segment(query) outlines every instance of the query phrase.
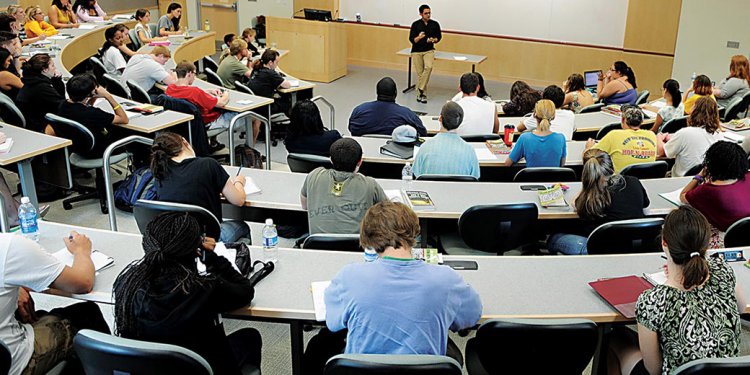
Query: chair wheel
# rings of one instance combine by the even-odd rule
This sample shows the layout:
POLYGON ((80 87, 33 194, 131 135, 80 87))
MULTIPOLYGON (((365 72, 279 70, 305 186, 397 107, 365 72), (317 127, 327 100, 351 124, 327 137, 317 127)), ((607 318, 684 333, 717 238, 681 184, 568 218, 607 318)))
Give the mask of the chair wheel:
POLYGON ((72 209, 72 205, 69 203, 65 203, 64 201, 63 206, 64 210, 70 210, 72 209))

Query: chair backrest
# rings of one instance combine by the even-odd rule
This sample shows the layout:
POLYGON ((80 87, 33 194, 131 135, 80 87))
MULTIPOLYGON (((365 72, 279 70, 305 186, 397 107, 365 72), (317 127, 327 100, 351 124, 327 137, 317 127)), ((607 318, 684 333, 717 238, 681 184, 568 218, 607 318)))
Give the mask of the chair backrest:
POLYGON ((96 77, 98 84, 105 85, 103 77, 106 72, 106 68, 101 60, 98 56, 93 56, 89 58, 89 60, 95 77, 96 77))
POLYGON ((482 367, 490 374, 499 374, 522 368, 524 373, 533 374, 581 374, 592 358, 596 348, 598 339, 596 323, 585 319, 500 319, 487 321, 480 326, 471 347, 475 350, 482 367))
POLYGON ((222 79, 215 72, 215 71, 208 67, 207 66, 204 70, 205 74, 206 74, 207 80, 209 83, 223 87, 224 85, 222 79))
POLYGON ((148 342, 123 338, 90 330, 84 329, 77 333, 73 341, 75 352, 80 359, 86 374, 91 375, 131 374, 141 374, 150 373, 157 369, 160 374, 170 375, 185 374, 207 375, 214 374, 208 362, 195 352, 175 345, 148 342))
POLYGON ((202 60, 204 65, 204 69, 209 68, 214 72, 217 72, 219 67, 217 63, 209 56, 204 56, 202 60))
POLYGON ((151 23, 147 25, 151 33, 152 37, 158 37, 160 36, 158 30, 157 24, 151 23))
POLYGON ((363 137, 370 138, 387 139, 391 139, 392 137, 391 135, 379 134, 364 134, 360 136, 363 137))
POLYGON ((639 219, 616 221, 603 224, 598 227, 589 235, 587 245, 587 252, 590 254, 616 254, 639 253, 658 252, 662 250, 661 245, 658 240, 660 236, 664 219, 660 218, 645 218, 639 219))
POLYGON ((724 246, 728 248, 733 247, 750 246, 750 217, 746 217, 737 221, 730 226, 727 230, 725 234, 724 241, 724 246))
POLYGON ((236 90, 247 94, 254 95, 255 95, 253 91, 248 86, 243 83, 239 81, 235 81, 235 88, 236 90))
POLYGON ((653 162, 649 162, 633 164, 627 166, 621 170, 620 174, 636 177, 640 179, 645 179, 664 178, 669 168, 667 161, 655 161, 653 162))
POLYGON ((55 131, 56 135, 59 137, 71 140, 72 144, 71 151, 75 153, 87 153, 93 150, 95 143, 95 138, 92 132, 87 128, 78 122, 64 118, 55 114, 47 113, 45 117, 55 131))
POLYGON ((202 226, 206 235, 218 240, 220 236, 220 222, 211 212, 202 207, 188 204, 148 200, 138 200, 133 207, 133 213, 138 227, 141 233, 145 233, 146 227, 151 221, 162 213, 171 212, 187 212, 194 216, 202 226))
POLYGON ((525 168, 518 171, 514 177, 513 182, 571 182, 578 181, 575 171, 573 169, 565 167, 534 167, 530 168, 525 168))
POLYGON ((2 121, 7 123, 13 125, 25 128, 26 126, 26 121, 24 116, 15 104, 11 98, 4 94, 0 92, 0 117, 2 121))
POLYGON ((287 157, 287 164, 292 172, 304 173, 308 173, 319 167, 329 168, 333 168, 330 158, 318 155, 295 153, 289 153, 287 157))
POLYGON ((351 375, 355 374, 366 375, 389 375, 393 374, 414 375, 458 375, 462 374, 461 367, 454 359, 445 356, 431 355, 392 355, 370 354, 341 354, 333 357, 327 362, 324 371, 324 375, 351 375))
POLYGON ((662 126, 659 132, 664 133, 668 133, 672 134, 683 128, 687 127, 687 122, 688 116, 682 116, 673 118, 662 126))
POLYGON ((102 77, 106 87, 107 91, 113 95, 119 96, 124 98, 131 99, 130 94, 127 89, 122 83, 119 78, 109 74, 105 73, 102 77))
POLYGON ((750 373, 750 356, 740 356, 742 357, 720 358, 709 358, 690 361, 674 370, 673 375, 744 375, 750 373))
POLYGON ((614 130, 622 129, 622 125, 621 122, 616 122, 605 125, 601 129, 597 132, 595 140, 600 140, 610 132, 614 130))
POLYGON ((303 242, 301 246, 302 249, 329 250, 338 251, 357 252, 362 251, 359 241, 359 234, 338 234, 320 233, 308 236, 303 242))
POLYGON ((129 34, 129 38, 133 46, 136 50, 140 48, 143 44, 138 36, 137 31, 134 29, 130 29, 128 33, 129 34))
MULTIPOLYGON (((703 164, 699 164, 692 167, 686 172, 684 176, 694 176, 698 174, 704 167, 704 165, 703 164)), ((676 176, 671 176, 674 177, 678 177, 676 176)))
POLYGON ((505 251, 533 242, 536 238, 535 232, 538 215, 538 209, 535 203, 514 203, 514 204, 480 205, 471 207, 462 213, 458 223, 458 230, 461 237, 466 244, 474 249, 497 254, 501 254, 505 251))
POLYGON ((650 93, 648 90, 644 90, 640 92, 636 100, 635 105, 639 105, 647 103, 650 93))
POLYGON ((501 139, 500 135, 496 134, 480 134, 478 135, 462 135, 461 137, 464 141, 469 142, 484 142, 488 140, 497 140, 501 139))
POLYGON ((0 374, 8 374, 11 366, 12 360, 11 354, 9 349, 4 342, 0 341, 0 374))
POLYGON ((475 182, 479 180, 476 177, 468 175, 458 175, 436 174, 422 174, 424 175, 417 176, 416 180, 427 181, 436 181, 459 182, 475 182))
POLYGON ((600 112, 601 110, 605 105, 604 103, 595 103, 593 104, 592 104, 582 108, 579 113, 585 113, 600 112))
POLYGON ((151 100, 149 94, 133 80, 127 80, 126 83, 130 91, 131 97, 134 101, 146 104, 151 104, 151 100))
POLYGON ((747 103, 745 102, 744 97, 740 97, 734 98, 731 102, 727 104, 725 108, 723 117, 721 119, 722 121, 727 122, 732 120, 738 118, 740 113, 745 111, 747 108, 747 103))

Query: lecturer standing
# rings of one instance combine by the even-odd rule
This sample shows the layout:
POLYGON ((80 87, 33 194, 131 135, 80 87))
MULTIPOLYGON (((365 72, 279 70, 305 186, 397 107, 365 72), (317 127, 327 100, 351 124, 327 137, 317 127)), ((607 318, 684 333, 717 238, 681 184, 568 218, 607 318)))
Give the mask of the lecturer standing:
POLYGON ((427 98, 424 94, 431 74, 434 60, 435 49, 434 45, 440 41, 442 37, 439 23, 431 19, 431 10, 427 4, 419 6, 421 18, 412 23, 409 38, 412 44, 411 55, 414 67, 418 76, 417 91, 417 101, 423 103, 427 103, 427 98))

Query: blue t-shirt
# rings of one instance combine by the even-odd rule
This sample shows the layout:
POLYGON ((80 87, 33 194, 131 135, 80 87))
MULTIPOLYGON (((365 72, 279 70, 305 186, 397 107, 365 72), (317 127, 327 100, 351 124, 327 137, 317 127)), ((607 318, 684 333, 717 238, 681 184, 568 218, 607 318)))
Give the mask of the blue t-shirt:
POLYGON ((526 132, 521 135, 511 151, 509 158, 516 164, 521 158, 525 158, 526 163, 526 167, 560 167, 562 158, 566 157, 566 145, 565 136, 559 133, 555 133, 545 136, 539 136, 531 132, 526 132))
POLYGON ((478 294, 457 272, 446 266, 431 265, 417 260, 379 259, 370 263, 356 263, 347 265, 339 272, 325 292, 326 318, 327 327, 333 332, 348 329, 345 354, 419 354, 446 355, 448 330, 461 330, 475 325, 481 316, 482 305, 478 294))

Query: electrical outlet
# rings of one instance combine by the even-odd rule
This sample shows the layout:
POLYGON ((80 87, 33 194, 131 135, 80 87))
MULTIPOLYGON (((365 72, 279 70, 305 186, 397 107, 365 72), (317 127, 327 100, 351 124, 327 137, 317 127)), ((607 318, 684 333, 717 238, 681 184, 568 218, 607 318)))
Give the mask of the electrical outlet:
POLYGON ((727 41, 727 48, 739 49, 740 43, 737 41, 727 41))

